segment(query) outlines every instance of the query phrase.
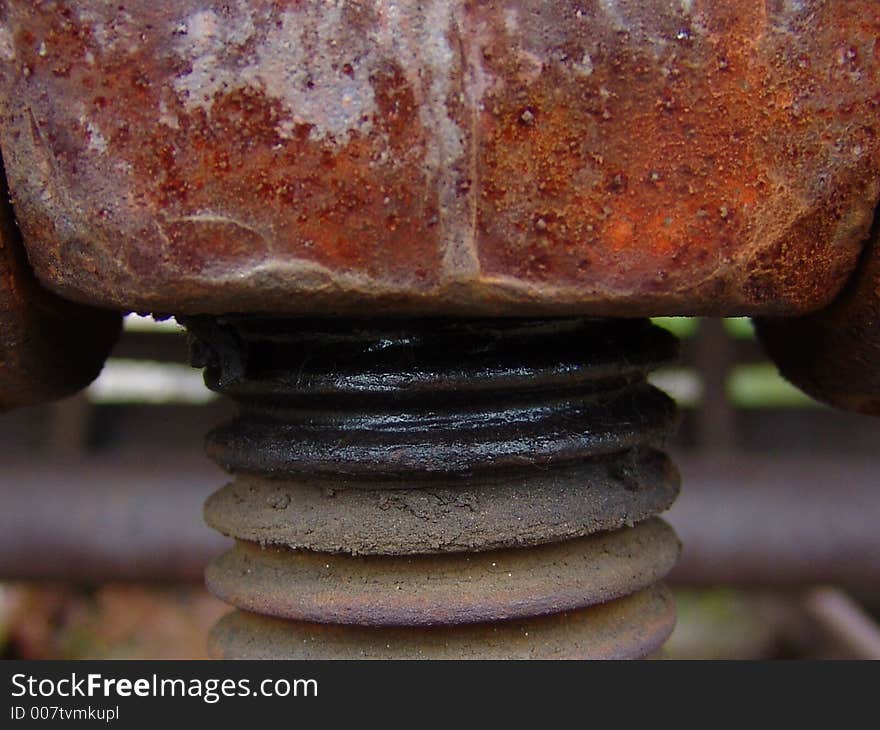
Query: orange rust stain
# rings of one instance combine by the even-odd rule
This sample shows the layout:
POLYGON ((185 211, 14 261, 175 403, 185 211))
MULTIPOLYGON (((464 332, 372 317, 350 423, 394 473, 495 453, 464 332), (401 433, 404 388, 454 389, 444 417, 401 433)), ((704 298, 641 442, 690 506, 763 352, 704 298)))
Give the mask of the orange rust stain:
MULTIPOLYGON (((547 62, 537 76, 530 76, 517 50, 523 41, 500 35, 484 54, 487 70, 506 84, 488 98, 481 122, 479 241, 484 270, 560 284, 624 281, 629 288, 670 287, 675 276, 685 284, 728 263, 752 243, 765 211, 788 195, 822 195, 806 189, 834 140, 816 140, 817 119, 841 120, 841 109, 832 107, 836 89, 827 77, 825 54, 855 39, 853 9, 837 2, 823 5, 804 32, 816 35, 795 45, 813 48, 814 58, 789 59, 785 38, 769 27, 765 2, 699 2, 703 26, 700 37, 683 33, 684 40, 671 37, 660 60, 650 57, 654 51, 596 21, 594 26, 610 39, 592 54, 590 75, 582 76, 547 62), (537 244, 543 252, 539 267, 528 253, 537 244), (528 223, 537 218, 545 222, 538 228, 528 223)), ((880 11, 876 3, 863 3, 863 41, 880 31, 880 11)), ((809 265, 815 270, 829 265, 828 259, 853 255, 831 252, 819 256, 809 265)), ((579 59, 585 51, 575 43, 553 52, 579 59)), ((870 120, 863 101, 846 112, 870 120)), ((877 66, 858 83, 878 85, 877 66)), ((875 168, 880 160, 876 143, 871 142, 875 168)), ((842 56, 851 62, 852 49, 842 56)))
MULTIPOLYGON (((91 102, 89 117, 100 126, 115 158, 132 166, 135 197, 148 205, 162 234, 151 246, 130 250, 132 267, 149 276, 151 267, 169 267, 165 276, 199 274, 209 268, 232 270, 270 258, 296 257, 340 272, 425 281, 436 278, 440 269, 438 232, 433 223, 438 213, 437 190, 423 163, 427 136, 419 120, 418 102, 401 69, 389 63, 370 79, 377 107, 369 134, 350 132, 345 140, 317 139, 309 124, 293 124, 281 104, 258 87, 235 88, 214 96, 209 109, 186 110, 169 84, 176 74, 187 72, 186 64, 167 54, 152 34, 145 33, 139 50, 103 48, 89 27, 75 21, 69 7, 29 10, 27 30, 20 31, 19 46, 26 50, 24 64, 33 69, 63 65, 69 83, 91 102), (158 123, 160 103, 177 128, 158 123), (87 53, 94 59, 93 67, 86 62, 87 53), (293 129, 282 136, 281 127, 293 129)), ((79 124, 51 143, 57 155, 71 161, 87 153, 91 133, 79 124)))

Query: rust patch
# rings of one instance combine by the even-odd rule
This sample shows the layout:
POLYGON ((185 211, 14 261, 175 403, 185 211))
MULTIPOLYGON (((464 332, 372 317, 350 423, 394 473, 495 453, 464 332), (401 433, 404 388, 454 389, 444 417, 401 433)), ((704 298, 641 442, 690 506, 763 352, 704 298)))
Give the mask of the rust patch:
POLYGON ((833 298, 855 266, 879 194, 880 6, 870 0, 767 3, 762 0, 569 2, 436 0, 411 7, 385 3, 231 2, 126 3, 123 10, 92 2, 6 0, 0 28, 1 139, 28 251, 40 280, 67 297, 111 306, 184 313, 231 311, 492 314, 795 314, 817 309, 833 298))

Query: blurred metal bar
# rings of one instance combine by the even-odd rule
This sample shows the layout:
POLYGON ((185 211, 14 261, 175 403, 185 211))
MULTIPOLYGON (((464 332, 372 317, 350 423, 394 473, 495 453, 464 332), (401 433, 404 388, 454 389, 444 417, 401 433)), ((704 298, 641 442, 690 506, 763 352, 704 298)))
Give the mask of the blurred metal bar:
MULTIPOLYGON (((667 516, 684 543, 683 557, 670 578, 678 585, 800 586, 830 583, 868 590, 880 587, 880 482, 875 464, 848 459, 819 457, 801 458, 739 454, 708 459, 678 456, 685 482, 681 497, 667 516)), ((92 459, 74 462, 6 464, 0 477, 0 578, 94 581, 117 580, 199 580, 206 561, 224 550, 226 541, 201 524, 202 501, 226 476, 196 453, 192 458, 145 452, 139 461, 92 459)))
POLYGON ((684 484, 681 497, 666 516, 684 543, 682 558, 669 578, 673 583, 697 586, 720 585, 767 586, 777 587, 827 583, 878 590, 880 582, 880 484, 876 460, 845 457, 753 455, 739 453, 709 458, 679 458, 684 484))
POLYGON ((112 580, 137 580, 201 581, 206 561, 228 548, 228 542, 201 523, 202 501, 223 479, 223 473, 212 466, 151 454, 134 463, 96 460, 5 466, 0 481, 0 579, 58 579, 81 582, 102 582, 112 580))
POLYGON ((872 660, 880 660, 880 628, 862 608, 847 594, 833 587, 821 587, 810 591, 803 602, 806 612, 839 648, 844 651, 848 658, 872 660))

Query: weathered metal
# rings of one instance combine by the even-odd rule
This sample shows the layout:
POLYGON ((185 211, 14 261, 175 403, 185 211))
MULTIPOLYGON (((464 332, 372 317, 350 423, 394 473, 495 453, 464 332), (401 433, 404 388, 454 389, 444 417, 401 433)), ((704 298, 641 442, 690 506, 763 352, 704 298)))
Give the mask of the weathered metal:
POLYGON ((679 555, 679 543, 672 529, 659 519, 649 519, 634 527, 536 547, 436 555, 358 557, 267 547, 251 542, 236 542, 235 547, 208 566, 205 583, 216 596, 245 611, 302 621, 341 624, 406 626, 472 623, 534 617, 579 609, 619 598, 657 583, 669 572, 679 555))
MULTIPOLYGON (((215 341, 236 343, 236 357, 221 349, 208 354, 208 385, 237 399, 241 417, 208 435, 208 454, 227 470, 281 477, 302 474, 333 479, 334 483, 379 481, 411 488, 411 481, 517 467, 526 464, 553 466, 662 443, 674 423, 675 405, 665 394, 645 384, 645 373, 676 353, 674 337, 644 321, 608 323, 576 319, 532 322, 514 320, 450 323, 442 321, 345 323, 303 322, 293 324, 244 317, 218 318, 208 334, 215 341)), ((201 321, 183 320, 192 332, 199 333, 201 321)))
POLYGON ((42 282, 70 299, 120 308, 187 313, 244 311, 380 313, 657 315, 681 313, 792 315, 816 310, 832 300, 855 268, 880 190, 880 5, 873 0, 776 2, 761 0, 615 0, 436 0, 421 3, 180 0, 171 4, 140 0, 125 3, 5 0, 0 20, 0 135, 13 197, 31 260, 42 282))
POLYGON ((67 302, 46 290, 37 282, 29 266, 13 216, 4 179, 0 168, 0 410, 52 400, 69 395, 84 387, 97 376, 120 331, 121 319, 119 314, 67 302))
POLYGON ((876 460, 843 453, 832 455, 818 453, 762 454, 753 452, 716 454, 680 460, 684 479, 688 486, 666 517, 679 535, 686 549, 668 579, 671 584, 692 586, 797 587, 827 583, 873 593, 880 584, 880 492, 877 488, 876 460))
MULTIPOLYGON (((25 248, 37 278, 57 294, 85 304, 187 315, 212 387, 239 402, 240 417, 209 435, 209 454, 237 478, 207 504, 208 521, 241 540, 277 545, 266 552, 245 544, 211 568, 215 587, 245 607, 315 620, 379 623, 481 620, 510 614, 490 577, 474 578, 473 600, 455 607, 427 598, 437 585, 421 580, 411 605, 378 602, 363 613, 345 602, 280 610, 275 598, 316 582, 299 549, 326 553, 326 565, 359 566, 468 563, 468 552, 515 547, 524 562, 547 550, 578 551, 593 534, 648 519, 670 504, 678 476, 660 449, 675 419, 672 403, 644 380, 647 372, 671 354, 670 342, 645 322, 413 320, 420 315, 633 317, 663 314, 760 315, 762 336, 788 376, 817 397, 864 412, 878 412, 878 257, 865 247, 880 192, 880 5, 874 0, 702 0, 674 3, 663 0, 433 0, 421 3, 180 0, 176 3, 0 0, 0 141, 25 248), (406 323, 293 320, 302 315, 407 316, 406 323), (240 581, 231 578, 249 559, 256 567, 240 581)), ((235 614, 217 633, 220 654, 414 656, 587 656, 630 656, 651 653, 672 624, 667 596, 635 576, 605 573, 594 555, 598 583, 579 596, 633 596, 568 615, 558 612, 582 605, 537 581, 513 602, 557 613, 520 623, 418 631, 325 627, 235 614)), ((119 319, 68 308, 30 282, 7 214, 0 276, 0 325, 3 329, 0 406, 67 393, 94 376, 119 319), (74 311, 90 323, 68 327, 74 311)))
MULTIPOLYGON (((572 632, 572 652, 595 653, 593 627, 573 627, 546 617, 631 595, 657 583, 671 569, 680 548, 672 530, 652 517, 668 507, 678 492, 678 473, 660 448, 676 422, 673 403, 646 382, 648 371, 675 356, 674 339, 646 321, 618 322, 572 319, 541 321, 501 320, 330 321, 228 316, 184 319, 194 338, 194 362, 206 366, 206 383, 237 401, 239 417, 208 435, 208 453, 236 478, 206 502, 206 522, 237 541, 235 548, 209 565, 206 584, 220 597, 245 610, 290 619, 292 636, 299 636, 308 623, 406 627, 407 645, 428 649, 433 639, 416 637, 413 626, 442 626, 448 653, 473 651, 471 634, 456 634, 451 625, 501 621, 484 630, 500 632, 494 652, 550 651, 515 641, 509 620, 543 616, 553 635, 572 632)), ((617 648, 625 654, 644 644, 637 631, 617 648)), ((232 641, 221 653, 245 651, 224 628, 217 641, 232 641)), ((366 652, 373 639, 356 631, 340 634, 344 643, 364 639, 366 652)), ((248 621, 258 642, 265 625, 248 621)), ((282 651, 262 646, 266 657, 282 651)))
POLYGON ((607 603, 580 610, 526 620, 438 627, 376 627, 331 625, 290 621, 237 611, 227 615, 215 626, 209 639, 209 651, 215 658, 244 659, 632 659, 653 656, 667 639, 675 624, 674 600, 668 590, 660 584, 644 591, 607 603))
POLYGON ((807 614, 826 636, 826 641, 831 644, 830 649, 838 654, 842 653, 846 658, 864 660, 880 660, 880 627, 872 617, 851 597, 838 588, 820 587, 812 590, 804 599, 804 608, 807 614))

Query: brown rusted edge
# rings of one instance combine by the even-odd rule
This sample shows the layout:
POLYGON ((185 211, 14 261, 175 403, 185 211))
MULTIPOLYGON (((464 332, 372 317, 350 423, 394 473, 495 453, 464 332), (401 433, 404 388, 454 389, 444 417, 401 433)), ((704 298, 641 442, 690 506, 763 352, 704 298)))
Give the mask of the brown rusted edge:
POLYGON ((786 378, 814 398, 839 408, 880 417, 880 213, 878 213, 859 266, 844 290, 830 306, 814 314, 794 319, 756 319, 756 328, 760 341, 786 378))
POLYGON ((580 609, 639 591, 659 581, 671 570, 681 549, 673 529, 656 517, 632 528, 531 548, 510 549, 471 554, 357 557, 262 547, 254 543, 237 542, 233 549, 216 559, 206 570, 206 583, 213 594, 240 609, 267 615, 309 622, 344 624, 402 626, 472 623, 530 617, 580 609))
POLYGON ((205 510, 206 523, 225 535, 252 542, 332 553, 375 554, 402 554, 474 551, 541 544, 623 527, 666 510, 679 494, 679 473, 664 453, 648 450, 554 469, 529 468, 481 479, 470 477, 438 483, 423 482, 410 489, 336 489, 334 484, 271 479, 242 475, 207 499, 205 510))
POLYGON ((605 659, 611 660, 644 658, 655 654, 670 635, 675 623, 674 599, 666 587, 660 583, 644 591, 607 603, 576 611, 532 619, 445 627, 370 627, 329 625, 291 621, 235 611, 222 618, 212 631, 209 640, 209 654, 218 659, 605 659))

